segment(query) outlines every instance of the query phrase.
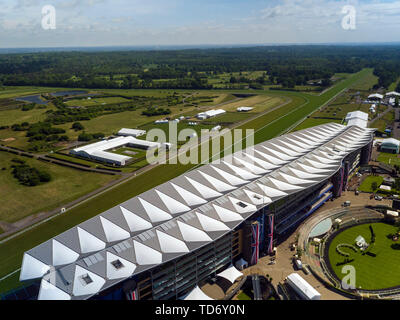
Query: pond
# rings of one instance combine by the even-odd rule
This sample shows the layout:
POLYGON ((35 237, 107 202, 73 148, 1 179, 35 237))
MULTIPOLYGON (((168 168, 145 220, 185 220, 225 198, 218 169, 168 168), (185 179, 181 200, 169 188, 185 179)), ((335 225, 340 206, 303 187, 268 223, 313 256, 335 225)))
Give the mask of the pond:
POLYGON ((42 100, 40 95, 31 95, 33 96, 28 96, 15 98, 16 101, 21 101, 25 102, 34 103, 41 105, 46 105, 48 102, 44 100, 42 100))

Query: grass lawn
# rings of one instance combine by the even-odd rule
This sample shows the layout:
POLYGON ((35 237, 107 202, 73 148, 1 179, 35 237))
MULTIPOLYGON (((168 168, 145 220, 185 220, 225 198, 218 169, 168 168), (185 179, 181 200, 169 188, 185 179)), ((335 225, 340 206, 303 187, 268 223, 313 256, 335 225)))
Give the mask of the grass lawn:
POLYGON ((97 105, 112 104, 129 102, 132 101, 121 97, 114 97, 98 98, 94 97, 89 100, 87 99, 74 99, 66 101, 65 104, 69 106, 92 106, 97 105))
POLYGON ((376 182, 377 184, 378 190, 383 181, 383 177, 379 176, 368 176, 362 183, 359 188, 360 191, 367 192, 374 192, 372 188, 372 183, 376 182))
MULTIPOLYGON (((110 190, 101 196, 85 202, 71 210, 65 215, 59 216, 4 243, 0 244, 0 277, 12 272, 21 266, 22 257, 24 252, 39 244, 100 213, 133 197, 194 168, 194 165, 161 165, 110 190)), ((284 98, 291 101, 280 108, 251 121, 240 127, 242 129, 256 129, 255 143, 263 142, 278 135, 307 115, 313 112, 320 106, 363 76, 366 71, 364 70, 338 83, 319 97, 302 93, 279 91, 280 92, 264 91, 265 95, 284 98)), ((9 281, 6 286, 0 283, 1 291, 9 290, 21 284, 17 281, 9 281)), ((150 94, 156 90, 147 92, 150 94)), ((225 91, 222 93, 230 93, 225 91)))
POLYGON ((376 159, 380 162, 386 163, 394 166, 395 165, 400 165, 400 159, 398 154, 396 154, 380 152, 378 158, 376 159))
POLYGON ((130 157, 134 159, 139 159, 145 157, 146 157, 146 155, 147 151, 143 149, 127 147, 122 147, 115 150, 109 150, 109 152, 115 153, 121 155, 130 157))
POLYGON ((251 300, 251 299, 246 293, 242 292, 240 293, 239 293, 237 297, 239 301, 240 300, 251 300))
POLYGON ((339 120, 325 119, 321 119, 307 118, 307 119, 296 127, 293 131, 297 131, 320 125, 333 122, 334 123, 341 123, 341 121, 339 120))
POLYGON ((0 170, 0 191, 2 202, 8 205, 3 206, 0 212, 0 220, 8 222, 13 222, 40 211, 50 210, 58 206, 71 201, 100 187, 109 181, 116 178, 114 176, 85 172, 57 165, 50 164, 37 160, 24 157, 20 157, 6 152, 0 152, 0 168, 6 168, 6 170, 0 170), (27 164, 40 170, 44 170, 50 173, 52 177, 52 181, 35 187, 31 187, 20 185, 17 179, 12 176, 11 161, 14 157, 25 160, 27 164))
POLYGON ((387 238, 387 235, 392 234, 397 232, 397 228, 391 225, 383 223, 375 223, 373 224, 365 224, 356 226, 339 233, 331 243, 329 250, 329 258, 332 268, 340 280, 344 276, 341 272, 343 265, 337 266, 337 263, 343 262, 345 258, 336 252, 336 248, 338 244, 347 243, 345 244, 355 245, 355 240, 359 235, 363 236, 367 243, 370 243, 371 237, 369 226, 372 225, 374 231, 376 235, 376 241, 370 252, 376 254, 376 257, 366 255, 362 255, 360 250, 356 253, 349 249, 341 247, 341 250, 350 254, 349 258, 355 260, 349 264, 355 267, 356 271, 356 287, 369 290, 384 289, 400 285, 400 280, 399 276, 400 270, 400 250, 392 249, 391 245, 400 243, 387 238))
POLYGON ((10 126, 14 124, 19 124, 25 122, 33 123, 45 120, 46 116, 46 111, 48 111, 49 107, 44 109, 40 109, 36 107, 37 108, 27 111, 22 111, 21 109, 17 109, 0 111, 0 126, 4 126, 6 125, 10 126))

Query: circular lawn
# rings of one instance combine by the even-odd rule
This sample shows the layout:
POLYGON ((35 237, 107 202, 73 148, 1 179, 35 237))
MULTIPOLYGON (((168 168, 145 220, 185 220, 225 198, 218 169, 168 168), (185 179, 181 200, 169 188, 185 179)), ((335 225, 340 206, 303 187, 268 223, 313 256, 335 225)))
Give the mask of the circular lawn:
POLYGON ((390 288, 400 286, 400 240, 394 241, 392 236, 399 231, 398 227, 384 223, 367 223, 348 228, 343 231, 338 233, 329 245, 329 260, 331 267, 338 278, 341 279, 346 275, 341 273, 344 265, 352 265, 356 271, 356 288, 367 290, 377 290, 390 288), (370 246, 364 253, 356 246, 356 238, 361 235, 370 246), (375 235, 375 242, 371 245, 372 235, 370 225, 375 235), (339 255, 338 251, 343 253, 339 255))

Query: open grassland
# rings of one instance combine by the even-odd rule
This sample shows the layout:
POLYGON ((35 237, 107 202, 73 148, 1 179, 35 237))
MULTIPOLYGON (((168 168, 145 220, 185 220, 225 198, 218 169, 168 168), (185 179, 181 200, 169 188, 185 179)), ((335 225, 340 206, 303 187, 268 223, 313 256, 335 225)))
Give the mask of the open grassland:
POLYGON ((379 187, 382 183, 384 179, 380 176, 369 176, 365 178, 365 179, 362 183, 359 188, 360 191, 367 192, 372 192, 376 191, 372 189, 372 184, 375 183, 377 184, 377 188, 379 189, 379 187))
POLYGON ((42 121, 46 119, 46 111, 49 110, 49 107, 43 109, 37 108, 27 111, 22 111, 21 109, 17 109, 0 111, 0 126, 10 126, 14 124, 19 124, 23 122, 35 123, 36 122, 42 121))
MULTIPOLYGON (((3 276, 19 268, 21 264, 23 252, 64 231, 106 210, 179 175, 195 167, 195 165, 175 165, 169 164, 158 166, 112 189, 101 195, 83 203, 66 213, 40 225, 0 245, 0 258, 2 262, 0 266, 0 276, 3 276)), ((239 128, 244 129, 255 129, 255 143, 259 143, 274 137, 282 133, 322 105, 362 76, 363 72, 360 72, 339 83, 323 94, 319 96, 290 92, 278 92, 266 91, 261 94, 276 97, 285 97, 288 103, 280 108, 248 122, 239 128)), ((20 284, 16 281, 10 281, 0 283, 0 291, 6 291, 20 284)))
POLYGON ((378 83, 378 77, 373 74, 373 69, 366 69, 367 71, 367 73, 350 87, 352 89, 356 91, 367 91, 372 90, 373 86, 378 83))
POLYGON ((85 98, 87 99, 72 99, 65 102, 66 105, 71 106, 77 106, 88 107, 96 105, 114 104, 130 102, 131 100, 126 99, 121 97, 110 97, 100 98, 92 97, 91 99, 85 98))
POLYGON ((47 163, 36 160, 18 156, 4 152, 0 152, 0 168, 6 168, 0 171, 0 191, 2 202, 5 204, 0 211, 0 220, 8 222, 14 222, 32 214, 37 212, 50 210, 58 206, 73 200, 100 187, 115 178, 114 176, 86 172, 47 163), (52 181, 35 187, 28 187, 19 184, 18 180, 13 177, 11 165, 14 158, 25 160, 27 164, 40 170, 48 171, 52 177, 52 181))
POLYGON ((380 162, 389 164, 393 166, 396 165, 400 165, 400 159, 398 154, 396 154, 380 152, 377 159, 380 162))
POLYGON ((263 95, 255 95, 255 96, 243 99, 222 106, 221 108, 228 112, 237 112, 237 108, 244 106, 254 108, 248 113, 257 113, 264 112, 282 103, 283 99, 279 97, 274 97, 263 95))
POLYGON ((333 239, 329 248, 329 258, 332 268, 340 280, 344 275, 341 271, 344 265, 338 265, 346 259, 335 251, 338 244, 346 244, 355 245, 355 239, 360 235, 365 239, 367 243, 371 243, 371 233, 368 227, 371 225, 376 235, 376 242, 369 251, 377 256, 374 257, 366 254, 364 256, 359 249, 357 253, 350 249, 344 248, 340 249, 350 254, 349 259, 355 259, 348 265, 352 265, 356 271, 356 287, 368 290, 374 290, 390 288, 400 285, 400 280, 399 276, 400 268, 400 250, 392 248, 392 246, 399 243, 391 240, 387 236, 397 232, 397 228, 392 225, 381 223, 376 223, 372 224, 363 224, 345 230, 341 232, 333 239))

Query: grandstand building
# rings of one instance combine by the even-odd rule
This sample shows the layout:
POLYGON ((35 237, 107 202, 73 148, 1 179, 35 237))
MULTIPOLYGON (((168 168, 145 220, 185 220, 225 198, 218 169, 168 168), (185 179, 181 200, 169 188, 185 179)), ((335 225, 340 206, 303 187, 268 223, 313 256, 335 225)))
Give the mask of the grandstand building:
POLYGON ((331 123, 280 136, 224 158, 220 161, 199 167, 137 196, 35 247, 24 254, 20 276, 20 281, 35 280, 40 286, 37 297, 41 300, 124 299, 179 299, 188 295, 191 291, 237 262, 245 260, 248 265, 254 265, 262 255, 271 254, 274 247, 296 228, 299 224, 332 197, 339 197, 346 187, 348 176, 359 166, 369 162, 372 149, 373 129, 331 123))

